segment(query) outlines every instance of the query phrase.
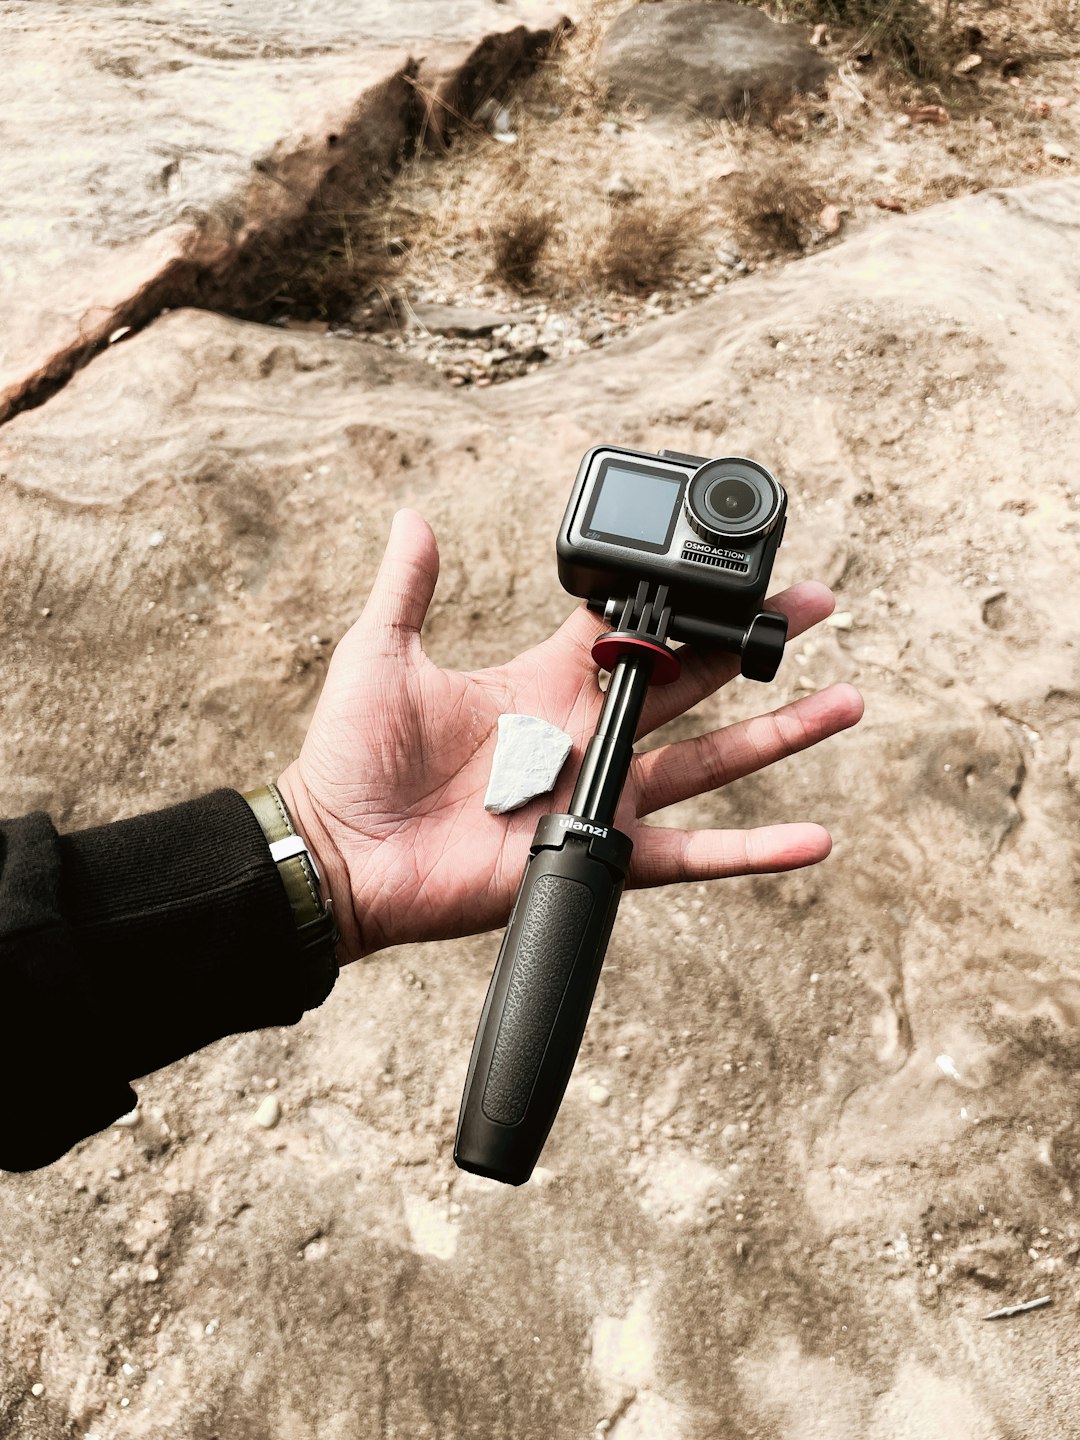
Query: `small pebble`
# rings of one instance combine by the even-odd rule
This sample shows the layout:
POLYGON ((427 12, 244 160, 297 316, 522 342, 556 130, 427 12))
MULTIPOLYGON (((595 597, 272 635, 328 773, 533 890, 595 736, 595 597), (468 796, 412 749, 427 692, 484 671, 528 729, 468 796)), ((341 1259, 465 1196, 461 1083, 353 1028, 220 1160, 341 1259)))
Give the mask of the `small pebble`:
POLYGON ((155 530, 149 535, 147 543, 150 548, 158 548, 164 543, 166 536, 161 530, 155 530))
POLYGON ((951 1057, 945 1054, 942 1054, 936 1057, 936 1065, 943 1075, 957 1082, 961 1081, 961 1075, 955 1063, 951 1057))
POLYGON ((117 1118, 113 1123, 115 1128, 125 1128, 132 1129, 138 1126, 141 1121, 141 1113, 137 1107, 136 1108, 117 1118))
POLYGON ((593 1084, 590 1088, 588 1093, 589 1099, 592 1103, 601 1106, 606 1106, 610 1100, 610 1093, 606 1087, 600 1084, 593 1084))
POLYGON ((853 616, 851 612, 845 611, 838 611, 829 616, 826 621, 826 625, 834 629, 845 631, 851 631, 854 627, 853 616))
POLYGON ((35 1382, 31 1388, 31 1394, 35 1397, 40 1397, 44 1392, 45 1386, 40 1382, 35 1382))
POLYGON ((614 1054, 617 1058, 622 1059, 629 1058, 631 1051, 629 1046, 625 1045, 620 1045, 615 1048, 614 1054))
POLYGON ((274 1128, 280 1121, 282 1112, 280 1102, 275 1094, 271 1093, 261 1102, 255 1113, 255 1122, 262 1128, 269 1130, 274 1128))
POLYGON ((611 199, 630 199, 637 195, 638 191, 631 180, 621 172, 614 172, 607 180, 604 187, 605 194, 611 199))
POLYGON ((142 1273, 140 1278, 144 1284, 152 1284, 158 1281, 160 1272, 156 1266, 150 1264, 142 1273))
POLYGON ((809 692, 815 691, 817 688, 816 682, 808 676, 804 675, 799 677, 797 684, 798 689, 809 692))

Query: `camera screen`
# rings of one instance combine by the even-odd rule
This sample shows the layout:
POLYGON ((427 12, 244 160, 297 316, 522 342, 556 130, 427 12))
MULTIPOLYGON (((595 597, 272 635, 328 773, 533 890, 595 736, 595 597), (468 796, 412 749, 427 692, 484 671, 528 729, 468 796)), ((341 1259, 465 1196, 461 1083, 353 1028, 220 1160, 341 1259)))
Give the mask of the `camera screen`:
POLYGON ((678 504, 683 483, 680 479, 609 463, 605 468, 594 502, 589 522, 591 529, 632 542, 661 547, 667 543, 674 513, 678 504))

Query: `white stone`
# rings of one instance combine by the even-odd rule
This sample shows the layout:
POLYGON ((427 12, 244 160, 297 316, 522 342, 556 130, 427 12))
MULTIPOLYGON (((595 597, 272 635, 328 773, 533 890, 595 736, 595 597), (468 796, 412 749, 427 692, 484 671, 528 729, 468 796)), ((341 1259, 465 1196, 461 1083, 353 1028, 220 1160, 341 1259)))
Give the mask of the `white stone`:
POLYGON ((594 1104, 600 1106, 606 1106, 610 1100, 610 1093, 606 1087, 598 1083, 596 1083, 589 1087, 588 1096, 589 1100, 594 1104))
POLYGON ((647 1291, 641 1291, 634 1299, 627 1313, 623 1316, 602 1314, 595 1317, 592 1329, 591 1355, 593 1368, 603 1380, 635 1388, 647 1388, 654 1379, 658 1346, 654 1325, 654 1309, 652 1297, 647 1291))
POLYGON ((458 1231, 451 1223, 444 1210, 438 1203, 418 1196, 406 1194, 403 1198, 404 1216, 414 1250, 418 1253, 432 1256, 442 1260, 454 1259, 458 1241, 458 1231))
POLYGON ((255 1112, 255 1122, 261 1127, 268 1130, 274 1128, 279 1122, 281 1118, 281 1105, 276 1095, 271 1093, 264 1098, 255 1112))
POLYGON ((502 814, 518 808, 537 796, 551 791, 573 746, 572 739, 554 725, 536 717, 509 713, 499 718, 497 743, 484 806, 489 813, 502 814))
POLYGON ((829 616, 826 621, 826 625, 831 628, 846 631, 852 630, 854 626, 854 621, 852 613, 847 611, 838 611, 829 616))

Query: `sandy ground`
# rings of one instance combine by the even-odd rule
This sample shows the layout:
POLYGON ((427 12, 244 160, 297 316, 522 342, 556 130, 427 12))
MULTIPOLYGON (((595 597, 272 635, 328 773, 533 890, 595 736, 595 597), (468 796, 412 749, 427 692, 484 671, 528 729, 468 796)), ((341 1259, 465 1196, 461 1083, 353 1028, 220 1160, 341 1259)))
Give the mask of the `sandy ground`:
POLYGON ((459 1173, 451 1161, 457 1103, 499 936, 401 948, 349 969, 326 1005, 294 1029, 240 1036, 140 1082, 139 1122, 92 1138, 54 1168, 0 1182, 0 1436, 31 1440, 354 1440, 551 1440, 606 1434, 621 1440, 1067 1440, 1080 1434, 1076 1389, 1080 1238, 1080 994, 1075 832, 1080 765, 1074 588, 1080 451, 1080 184, 1044 144, 1072 145, 1073 110, 1027 101, 1070 93, 1068 56, 978 82, 989 113, 955 107, 949 128, 899 125, 905 82, 861 74, 842 128, 690 131, 682 147, 624 116, 579 182, 584 208, 616 163, 643 176, 803 147, 826 200, 848 209, 837 236, 810 234, 803 253, 718 266, 714 248, 733 244, 720 175, 713 219, 658 290, 621 297, 566 286, 575 235, 563 226, 529 296, 490 279, 489 198, 510 162, 543 168, 548 146, 579 156, 595 111, 544 113, 555 70, 522 95, 518 149, 479 135, 442 162, 416 162, 389 203, 421 213, 395 282, 453 300, 546 309, 537 328, 610 316, 602 334, 488 386, 490 362, 430 363, 425 336, 277 316, 286 327, 183 307, 104 350, 45 403, 0 429, 0 812, 45 808, 68 829, 277 774, 297 749, 334 643, 360 609, 395 508, 416 505, 435 525, 444 565, 425 640, 443 664, 485 665, 547 634, 572 604, 556 584, 553 538, 580 455, 597 441, 754 455, 777 470, 792 498, 777 587, 813 575, 835 586, 843 621, 795 643, 772 687, 737 682, 660 737, 688 735, 841 679, 863 689, 868 714, 855 732, 659 818, 714 826, 816 818, 834 831, 834 855, 816 871, 630 894, 624 902, 577 1069, 536 1178, 517 1192, 459 1173), (933 164, 989 117, 1001 138, 994 169, 954 153, 959 195, 932 189, 933 164), (914 215, 879 210, 872 195, 900 183, 914 215), (992 1309, 1044 1296, 1046 1308, 987 1323, 992 1309), (270 1093, 283 1113, 268 1131, 253 1118, 270 1093))
POLYGON ((3 430, 3 808, 49 807, 63 825, 85 824, 225 783, 256 782, 296 749, 331 646, 360 605, 394 507, 417 504, 440 534, 444 566, 426 643, 445 664, 480 664, 543 635, 568 609, 554 576, 553 536, 579 454, 596 439, 750 452, 774 463, 793 496, 777 583, 815 574, 833 583, 852 624, 799 642, 770 690, 739 683, 671 729, 684 734, 839 678, 859 683, 869 707, 858 731, 669 817, 730 824, 803 816, 832 826, 835 855, 815 872, 632 895, 625 902, 577 1071, 536 1180, 515 1192, 457 1173, 450 1156, 461 1083, 498 937, 396 950, 354 968, 296 1031, 238 1037, 141 1083, 141 1124, 95 1137, 50 1171, 3 1182, 1 1406, 5 1432, 22 1436, 491 1436, 854 1437, 888 1440, 1076 1435, 1078 981, 1073 830, 1080 741, 1071 585, 1076 539, 1077 185, 1061 182, 951 203, 719 296, 602 351, 488 391, 453 389, 427 366, 367 344, 179 311, 105 354, 46 405, 3 430), (999 1323, 981 1318, 998 1304, 1049 1294, 1050 1307, 999 1323), (284 1108, 279 1126, 263 1132, 252 1118, 271 1087, 284 1108))

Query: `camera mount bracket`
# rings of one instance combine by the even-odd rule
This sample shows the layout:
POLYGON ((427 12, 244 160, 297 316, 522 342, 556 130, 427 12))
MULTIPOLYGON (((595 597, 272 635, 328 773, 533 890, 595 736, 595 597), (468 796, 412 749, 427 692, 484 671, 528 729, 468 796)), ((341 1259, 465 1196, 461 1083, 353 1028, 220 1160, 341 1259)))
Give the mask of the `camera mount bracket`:
POLYGON ((674 614, 667 602, 667 587, 658 586, 654 598, 649 602, 647 582, 641 582, 632 600, 588 600, 589 609, 618 624, 616 630, 598 638, 593 647, 593 657, 602 668, 612 670, 611 661, 630 651, 631 643, 661 648, 668 659, 654 668, 651 684, 668 684, 679 677, 678 653, 666 643, 671 640, 714 647, 739 656, 744 677, 764 682, 773 680, 782 658, 787 637, 788 618, 772 611, 757 612, 747 625, 707 619, 690 614, 674 614))
MULTIPOLYGON (((620 658, 636 656, 650 663, 649 684, 669 685, 679 677, 681 666, 677 654, 666 642, 672 618, 671 607, 667 604, 668 588, 662 585, 657 586, 651 595, 649 582, 641 581, 634 596, 622 602, 620 615, 616 629, 598 637, 592 647, 592 656, 598 667, 613 673, 620 658)), ((606 618, 612 618, 619 607, 619 601, 609 601, 601 608, 606 618)))

